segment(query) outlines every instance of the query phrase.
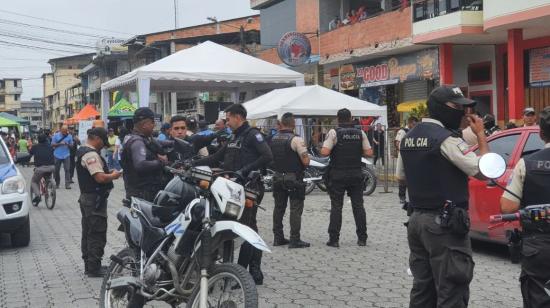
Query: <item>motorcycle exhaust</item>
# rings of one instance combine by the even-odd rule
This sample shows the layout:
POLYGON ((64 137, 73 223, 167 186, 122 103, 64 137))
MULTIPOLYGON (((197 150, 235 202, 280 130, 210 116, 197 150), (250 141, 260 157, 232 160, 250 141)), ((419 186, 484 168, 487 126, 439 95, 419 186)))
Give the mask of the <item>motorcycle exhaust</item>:
POLYGON ((305 182, 316 181, 320 181, 322 180, 322 176, 318 176, 320 177, 316 177, 304 178, 303 181, 305 182))

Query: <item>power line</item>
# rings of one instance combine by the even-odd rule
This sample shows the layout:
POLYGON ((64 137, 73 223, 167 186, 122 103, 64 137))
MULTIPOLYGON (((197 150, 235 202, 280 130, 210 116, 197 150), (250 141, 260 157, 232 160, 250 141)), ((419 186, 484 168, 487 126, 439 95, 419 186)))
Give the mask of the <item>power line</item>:
POLYGON ((31 41, 37 41, 46 43, 51 44, 64 46, 73 47, 84 48, 95 49, 95 46, 77 44, 69 43, 64 43, 41 38, 31 37, 20 35, 7 34, 5 33, 0 32, 0 36, 8 37, 13 38, 31 41))
POLYGON ((12 47, 18 47, 27 48, 44 51, 50 51, 67 53, 71 53, 75 54, 82 53, 80 50, 80 52, 75 50, 65 50, 47 47, 45 47, 33 45, 24 44, 13 42, 8 41, 0 40, 0 44, 5 45, 12 47))
POLYGON ((0 9, 0 13, 1 12, 14 15, 26 17, 38 20, 47 21, 56 23, 60 24, 69 25, 85 29, 97 30, 98 31, 103 31, 111 33, 116 33, 129 35, 133 35, 135 34, 129 33, 116 31, 105 29, 88 26, 86 26, 65 22, 59 21, 51 19, 39 17, 28 15, 6 10, 0 9))
POLYGON ((107 36, 103 35, 98 35, 80 32, 66 30, 41 26, 14 21, 0 18, 0 23, 12 25, 16 26, 20 26, 32 28, 39 29, 56 32, 68 34, 83 36, 98 38, 104 38, 107 36))

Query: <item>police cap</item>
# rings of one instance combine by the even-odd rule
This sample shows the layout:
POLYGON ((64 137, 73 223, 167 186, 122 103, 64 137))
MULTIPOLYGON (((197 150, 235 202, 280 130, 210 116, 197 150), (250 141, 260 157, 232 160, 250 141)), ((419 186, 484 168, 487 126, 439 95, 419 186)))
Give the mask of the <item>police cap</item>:
POLYGON ((450 102, 461 105, 468 106, 472 106, 477 103, 473 100, 466 98, 459 87, 455 85, 442 85, 433 90, 429 97, 429 100, 442 104, 450 102))
POLYGON ((110 146, 108 139, 108 134, 106 129, 102 127, 96 127, 91 129, 87 131, 87 133, 89 137, 93 136, 101 138, 103 142, 106 147, 110 146))
POLYGON ((139 108, 135 111, 133 119, 134 123, 137 123, 141 121, 146 119, 150 119, 154 121, 155 114, 154 113, 150 108, 146 107, 143 107, 139 108))

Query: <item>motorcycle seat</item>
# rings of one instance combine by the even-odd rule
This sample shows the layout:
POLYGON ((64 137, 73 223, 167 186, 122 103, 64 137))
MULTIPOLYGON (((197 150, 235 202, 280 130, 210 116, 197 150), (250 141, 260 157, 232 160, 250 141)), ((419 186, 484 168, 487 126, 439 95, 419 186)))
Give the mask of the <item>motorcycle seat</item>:
POLYGON ((330 160, 330 157, 325 157, 311 156, 310 158, 313 160, 322 164, 328 164, 330 160))
POLYGON ((153 226, 158 227, 165 227, 175 219, 181 212, 181 208, 178 206, 160 206, 148 201, 138 198, 132 198, 132 203, 140 210, 153 226))

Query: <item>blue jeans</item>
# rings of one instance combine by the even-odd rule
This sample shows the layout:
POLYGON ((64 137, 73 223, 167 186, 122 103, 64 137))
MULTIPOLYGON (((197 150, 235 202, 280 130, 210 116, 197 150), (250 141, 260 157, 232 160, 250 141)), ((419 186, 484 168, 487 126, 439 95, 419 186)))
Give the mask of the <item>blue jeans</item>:
POLYGON ((114 170, 112 169, 120 170, 121 168, 119 161, 115 158, 113 158, 113 152, 109 151, 106 152, 107 160, 107 165, 109 170, 114 170))

